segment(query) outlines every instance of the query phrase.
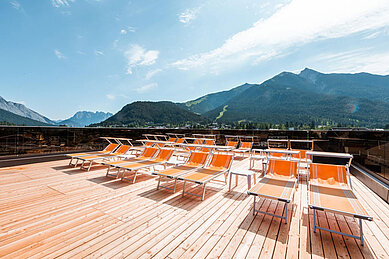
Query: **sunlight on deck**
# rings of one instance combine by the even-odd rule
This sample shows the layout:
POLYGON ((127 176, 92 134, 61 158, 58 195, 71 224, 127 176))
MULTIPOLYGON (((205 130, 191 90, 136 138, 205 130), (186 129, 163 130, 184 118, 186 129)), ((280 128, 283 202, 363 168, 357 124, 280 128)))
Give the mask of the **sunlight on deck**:
MULTIPOLYGON (((305 180, 301 180, 294 198, 292 216, 287 224, 281 223, 280 219, 262 214, 252 215, 252 198, 247 195, 247 180, 239 177, 239 184, 228 193, 228 187, 218 183, 210 184, 204 201, 192 196, 181 197, 182 184, 178 185, 176 194, 166 190, 156 190, 158 178, 146 175, 139 176, 137 183, 133 184, 106 177, 104 167, 97 166, 89 172, 69 167, 66 160, 0 169, 0 257, 17 258, 60 257, 67 258, 94 257, 165 258, 215 257, 232 258, 256 258, 264 256, 278 258, 341 257, 364 258, 389 258, 389 205, 381 199, 354 177, 352 181, 357 197, 374 220, 364 224, 365 246, 360 246, 359 240, 324 231, 313 232, 312 215, 307 206, 307 186, 305 180)), ((319 212, 318 225, 358 236, 359 231, 358 222, 349 217, 319 212)), ((284 203, 260 199, 256 207, 282 215, 284 203)), ((246 159, 234 162, 232 170, 242 170, 248 168, 250 162, 246 159)), ((191 192, 200 193, 201 189, 193 185, 191 192)))

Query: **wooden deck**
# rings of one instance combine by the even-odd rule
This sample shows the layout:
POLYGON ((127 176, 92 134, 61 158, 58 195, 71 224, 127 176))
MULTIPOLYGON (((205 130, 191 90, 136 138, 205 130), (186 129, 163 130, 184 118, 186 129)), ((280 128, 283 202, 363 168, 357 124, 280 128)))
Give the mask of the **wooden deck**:
MULTIPOLYGON (((280 219, 262 214, 252 215, 252 197, 248 197, 246 179, 240 178, 239 185, 229 193, 228 186, 212 183, 207 191, 205 201, 201 202, 198 197, 188 196, 182 197, 180 192, 174 194, 166 190, 156 190, 157 182, 155 177, 143 176, 134 184, 105 177, 105 170, 100 166, 88 172, 66 166, 68 161, 55 161, 18 167, 0 168, 0 257, 11 258, 29 258, 54 257, 71 258, 91 257, 110 258, 114 257, 145 258, 192 258, 214 258, 218 257, 229 258, 271 258, 333 258, 337 257, 366 258, 389 258, 389 205, 382 200, 355 178, 352 179, 354 188, 359 199, 373 218, 373 222, 364 222, 365 246, 361 247, 358 240, 319 230, 313 234, 312 217, 307 208, 307 186, 305 181, 301 182, 295 195, 293 214, 288 224, 281 223, 280 219)), ((333 229, 355 234, 359 233, 358 222, 351 218, 327 213, 319 213, 319 225, 333 229)), ((261 200, 257 204, 264 210, 281 214, 284 209, 283 204, 275 201, 261 200)), ((241 161, 234 161, 233 170, 240 170, 248 167, 248 159, 241 161)), ((200 192, 200 188, 192 190, 200 192)))

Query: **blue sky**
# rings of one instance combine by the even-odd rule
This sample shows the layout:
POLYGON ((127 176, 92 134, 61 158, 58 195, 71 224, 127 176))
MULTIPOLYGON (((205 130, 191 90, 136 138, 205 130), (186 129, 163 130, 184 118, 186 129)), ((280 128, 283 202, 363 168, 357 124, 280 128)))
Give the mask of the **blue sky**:
POLYGON ((0 5, 0 95, 6 99, 22 103, 51 119, 64 119, 81 110, 118 112, 125 104, 138 100, 159 100, 186 101, 208 93, 232 88, 246 82, 259 83, 283 71, 297 72, 308 67, 324 72, 366 72, 389 75, 389 0, 322 1, 316 0, 263 1, 239 0, 177 1, 161 0, 40 0, 1 0, 0 5))

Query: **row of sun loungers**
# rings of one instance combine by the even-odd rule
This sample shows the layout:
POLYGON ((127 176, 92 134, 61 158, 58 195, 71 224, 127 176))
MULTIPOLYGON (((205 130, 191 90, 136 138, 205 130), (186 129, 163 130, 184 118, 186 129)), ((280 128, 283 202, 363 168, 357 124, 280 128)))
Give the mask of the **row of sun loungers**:
MULTIPOLYGON (((293 200, 294 194, 299 182, 300 163, 307 164, 303 168, 309 171, 307 176, 309 195, 309 209, 313 210, 313 220, 314 232, 317 229, 324 230, 354 238, 360 239, 363 246, 363 237, 362 220, 373 220, 359 202, 353 192, 350 179, 349 166, 351 162, 352 156, 347 154, 341 154, 277 148, 269 148, 260 152, 259 156, 264 166, 264 175, 257 184, 248 190, 248 194, 254 197, 253 208, 253 213, 261 213, 281 218, 286 224, 288 220, 288 205, 293 200), (359 219, 360 235, 352 235, 321 227, 316 224, 317 218, 317 211, 326 211, 353 217, 359 219), (275 200, 285 203, 285 209, 283 214, 279 215, 256 209, 257 198, 263 198, 275 200), (327 156, 348 159, 350 160, 343 165, 335 165, 318 163, 313 157, 327 156)), ((119 178, 135 183, 138 175, 146 172, 158 177, 157 189, 164 188, 175 192, 179 181, 183 182, 182 195, 187 194, 197 196, 204 200, 207 184, 224 175, 226 182, 235 154, 251 154, 253 143, 241 141, 238 148, 238 141, 227 141, 226 146, 215 146, 215 139, 195 139, 192 144, 187 144, 184 138, 171 137, 165 140, 156 140, 148 139, 142 140, 143 145, 141 153, 134 157, 129 158, 124 156, 133 146, 111 143, 103 150, 89 153, 70 154, 71 160, 75 159, 83 161, 81 167, 86 168, 84 163, 88 163, 88 171, 94 162, 107 166, 107 176, 119 178), (168 161, 176 153, 187 154, 183 163, 175 165, 168 161), (202 187, 201 195, 187 191, 186 186, 188 182, 196 184, 202 187), (160 183, 162 179, 170 180, 173 185, 160 183), (158 166, 162 170, 155 170, 158 166)), ((250 159, 250 168, 256 154, 255 149, 250 159)))

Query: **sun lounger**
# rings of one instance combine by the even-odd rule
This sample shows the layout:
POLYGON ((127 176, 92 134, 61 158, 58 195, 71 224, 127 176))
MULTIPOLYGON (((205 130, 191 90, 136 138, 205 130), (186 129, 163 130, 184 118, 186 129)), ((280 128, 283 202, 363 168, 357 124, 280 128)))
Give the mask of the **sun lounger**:
POLYGON ((246 153, 250 154, 253 144, 253 142, 241 142, 239 148, 235 149, 234 151, 235 155, 237 153, 241 153, 244 157, 246 153))
POLYGON ((205 162, 206 164, 209 153, 207 152, 192 151, 190 155, 185 163, 186 164, 176 166, 168 169, 157 172, 151 174, 159 176, 158 185, 157 184, 157 189, 162 188, 173 190, 174 193, 176 189, 177 177, 186 173, 197 169, 205 165, 205 162), (160 182, 162 177, 166 177, 175 180, 173 188, 165 187, 160 185, 160 182))
POLYGON ((237 148, 238 142, 236 141, 227 141, 226 144, 226 146, 233 147, 234 149, 237 148))
POLYGON ((115 152, 109 154, 101 155, 84 156, 79 158, 79 159, 83 161, 81 167, 81 169, 87 169, 89 172, 93 162, 100 160, 108 160, 119 159, 123 159, 123 157, 131 148, 131 146, 127 145, 122 145, 117 149, 116 148, 115 152), (88 168, 85 168, 85 162, 89 162, 89 164, 88 168))
POLYGON ((79 157, 95 155, 103 155, 108 154, 114 152, 114 150, 118 148, 119 144, 113 143, 109 143, 104 149, 100 151, 88 152, 79 153, 71 154, 67 154, 65 155, 71 158, 69 164, 69 165, 73 165, 75 167, 77 166, 79 159, 79 157), (75 163, 76 164, 72 164, 73 159, 77 159, 75 163))
POLYGON ((136 157, 134 157, 117 161, 113 161, 101 162, 101 164, 106 165, 108 166, 106 176, 110 176, 109 172, 112 166, 113 167, 117 167, 121 165, 125 165, 137 162, 145 161, 151 159, 155 156, 159 149, 156 147, 148 147, 144 149, 144 150, 141 154, 136 157))
POLYGON ((284 160, 278 159, 269 159, 266 172, 264 177, 252 188, 247 193, 254 196, 253 214, 257 212, 277 217, 285 220, 285 223, 287 223, 288 217, 288 205, 292 199, 294 194, 294 191, 297 185, 298 181, 297 177, 298 163, 297 161, 284 160), (256 201, 256 197, 266 198, 280 201, 285 203, 285 216, 281 215, 282 216, 255 209, 256 201))
POLYGON ((154 172, 155 170, 155 166, 160 165, 164 165, 164 166, 166 170, 166 165, 169 160, 173 154, 174 150, 175 149, 169 148, 161 148, 155 158, 148 160, 129 164, 125 165, 117 166, 118 170, 117 178, 120 174, 120 171, 122 171, 121 176, 121 180, 128 180, 134 183, 135 183, 138 172, 141 169, 147 169, 154 168, 154 172), (133 172, 134 174, 133 179, 126 177, 126 173, 130 173, 128 172, 133 172))
MULTIPOLYGON (((348 164, 346 165, 338 165, 314 163, 310 163, 309 188, 309 208, 313 210, 313 218, 314 232, 318 229, 327 231, 358 239, 361 241, 361 245, 364 245, 362 224, 362 220, 367 220, 371 221, 373 219, 368 214, 353 192, 352 187, 348 164), (347 216, 350 216, 359 219, 360 231, 360 235, 358 236, 329 229, 322 227, 316 225, 316 210, 322 211, 326 211, 347 216)), ((308 152, 309 155, 318 154, 324 156, 323 152, 308 152)), ((339 156, 343 156, 348 154, 339 154, 339 156)))
POLYGON ((206 187, 207 183, 224 174, 226 176, 230 170, 232 163, 234 157, 233 154, 228 154, 216 153, 218 154, 213 154, 211 160, 207 166, 187 173, 176 178, 179 180, 183 180, 184 182, 182 195, 188 194, 196 196, 201 197, 201 200, 204 200, 206 187), (186 181, 192 182, 203 186, 203 191, 201 196, 190 192, 185 192, 185 185, 186 181))

